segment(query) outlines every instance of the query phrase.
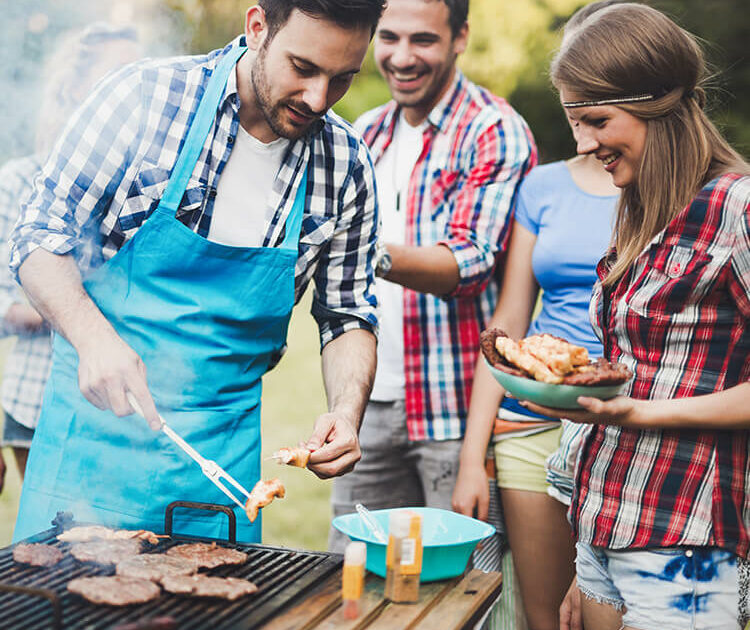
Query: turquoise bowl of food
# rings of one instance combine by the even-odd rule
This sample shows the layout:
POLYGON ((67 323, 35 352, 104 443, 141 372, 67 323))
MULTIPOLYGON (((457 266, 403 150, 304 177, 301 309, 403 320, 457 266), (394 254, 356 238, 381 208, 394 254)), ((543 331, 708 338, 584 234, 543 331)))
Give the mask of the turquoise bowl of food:
MULTIPOLYGON (((462 574, 465 570, 471 555, 478 543, 495 533, 495 528, 490 524, 451 511, 434 508, 416 507, 377 510, 369 512, 384 531, 388 532, 390 515, 397 510, 403 510, 422 515, 423 564, 422 562, 421 582, 428 582, 451 578, 462 574)), ((366 569, 384 578, 386 571, 385 563, 387 544, 378 540, 358 512, 335 517, 332 522, 333 526, 353 540, 365 542, 367 549, 366 569)))
POLYGON ((514 375, 494 367, 485 359, 485 362, 496 380, 506 389, 508 393, 519 400, 527 401, 555 409, 581 409, 576 399, 581 396, 591 397, 606 400, 617 396, 623 388, 624 383, 600 385, 574 385, 545 383, 526 377, 514 375))

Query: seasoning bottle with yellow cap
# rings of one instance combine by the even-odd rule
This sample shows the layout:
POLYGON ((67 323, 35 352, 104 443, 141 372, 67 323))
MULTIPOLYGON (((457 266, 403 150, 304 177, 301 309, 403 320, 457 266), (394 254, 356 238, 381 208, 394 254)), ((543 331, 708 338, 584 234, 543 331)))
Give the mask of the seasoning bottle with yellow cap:
POLYGON ((406 510, 392 512, 389 527, 389 541, 386 557, 386 578, 384 596, 395 603, 413 603, 418 601, 419 595, 419 586, 422 562, 421 516, 406 510))
POLYGON ((342 582, 342 611, 345 619, 356 619, 360 614, 360 604, 363 591, 366 559, 366 545, 362 542, 350 542, 345 549, 342 582))

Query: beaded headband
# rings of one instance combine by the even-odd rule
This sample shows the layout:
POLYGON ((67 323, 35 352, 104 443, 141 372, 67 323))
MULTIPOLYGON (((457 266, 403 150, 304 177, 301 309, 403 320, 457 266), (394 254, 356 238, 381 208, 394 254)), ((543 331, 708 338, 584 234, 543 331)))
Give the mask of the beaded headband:
POLYGON ((597 100, 563 102, 562 104, 564 108, 574 108, 607 105, 612 105, 653 100, 656 98, 653 94, 642 94, 638 95, 615 98, 612 98, 597 100))

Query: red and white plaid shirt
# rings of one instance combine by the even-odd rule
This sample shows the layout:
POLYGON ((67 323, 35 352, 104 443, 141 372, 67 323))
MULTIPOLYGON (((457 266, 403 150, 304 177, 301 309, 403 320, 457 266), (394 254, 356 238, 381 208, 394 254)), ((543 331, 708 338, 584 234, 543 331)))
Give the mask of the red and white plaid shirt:
MULTIPOLYGON (((721 391, 750 380, 750 178, 729 174, 710 182, 648 246, 610 294, 607 314, 600 283, 595 286, 591 309, 592 320, 609 359, 624 363, 635 372, 627 393, 635 399, 667 399, 699 396, 721 391)), ((580 541, 612 549, 684 546, 715 546, 729 549, 743 557, 748 557, 750 518, 750 431, 675 430, 639 430, 597 425, 588 437, 581 454, 571 512, 574 529, 580 541)), ((599 279, 604 278, 615 254, 599 262, 599 279)))
MULTIPOLYGON (((519 182, 536 162, 536 150, 532 136, 524 120, 505 100, 474 84, 457 70, 452 86, 428 116, 423 138, 423 147, 410 178, 406 208, 405 244, 409 246, 447 245, 457 260, 460 276, 459 285, 452 295, 440 297, 404 289, 404 338, 405 398, 408 434, 411 440, 434 440, 457 439, 463 436, 473 374, 479 348, 479 332, 485 328, 495 308, 499 284, 493 276, 496 260, 506 246, 511 224, 512 210, 519 182)), ((355 126, 362 134, 376 164, 390 144, 399 114, 398 105, 392 101, 360 117, 355 126)))

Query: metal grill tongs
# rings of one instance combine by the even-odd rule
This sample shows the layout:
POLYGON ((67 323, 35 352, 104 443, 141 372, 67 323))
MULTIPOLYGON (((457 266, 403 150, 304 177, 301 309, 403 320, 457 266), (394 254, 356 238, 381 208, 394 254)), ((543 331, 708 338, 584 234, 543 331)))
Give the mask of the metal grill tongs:
MULTIPOLYGON (((208 460, 203 457, 168 425, 162 416, 158 415, 161 425, 161 430, 201 467, 202 472, 212 482, 228 497, 243 510, 245 509, 245 504, 239 501, 233 493, 222 483, 222 479, 226 480, 246 497, 250 499, 250 493, 230 475, 213 460, 208 460)), ((145 417, 140 406, 132 394, 129 391, 126 395, 129 403, 139 416, 145 417)))

